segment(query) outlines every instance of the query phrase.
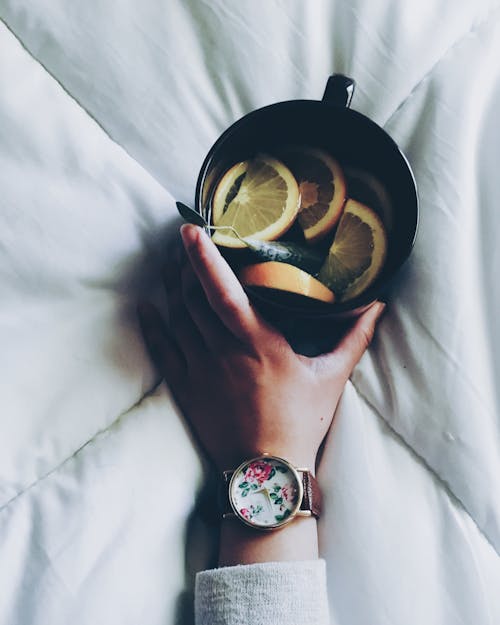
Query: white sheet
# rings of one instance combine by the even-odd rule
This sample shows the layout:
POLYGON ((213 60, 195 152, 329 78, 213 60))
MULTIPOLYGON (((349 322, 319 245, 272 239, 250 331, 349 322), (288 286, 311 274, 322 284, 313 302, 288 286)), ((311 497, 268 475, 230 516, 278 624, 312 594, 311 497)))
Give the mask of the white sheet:
POLYGON ((205 152, 224 127, 248 110, 275 100, 321 96, 328 73, 344 71, 359 82, 353 105, 385 125, 411 158, 420 190, 422 217, 417 247, 399 282, 375 343, 355 373, 339 411, 321 469, 328 509, 321 523, 322 550, 329 567, 331 607, 337 623, 476 624, 499 623, 500 543, 499 419, 500 335, 496 318, 500 305, 497 275, 500 271, 497 154, 500 136, 499 13, 494 2, 404 1, 230 3, 224 2, 88 2, 77 5, 51 1, 0 0, 0 68, 0 259, 2 410, 0 456, 0 623, 10 625, 76 623, 173 623, 194 566, 205 566, 213 543, 198 520, 188 542, 191 551, 185 561, 182 540, 202 473, 198 459, 165 390, 131 409, 155 383, 133 318, 136 295, 160 282, 156 272, 163 259, 165 228, 173 221, 172 197, 191 202, 197 171, 205 152), (185 472, 182 488, 169 479, 173 470, 185 472))

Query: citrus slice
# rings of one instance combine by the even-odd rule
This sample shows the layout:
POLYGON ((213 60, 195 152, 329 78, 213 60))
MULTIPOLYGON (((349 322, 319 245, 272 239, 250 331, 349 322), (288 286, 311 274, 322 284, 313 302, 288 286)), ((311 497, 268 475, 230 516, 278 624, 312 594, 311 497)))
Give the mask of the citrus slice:
POLYGON ((372 208, 381 218, 387 232, 391 232, 392 228, 392 204, 391 199, 386 189, 376 177, 364 170, 345 167, 345 174, 348 196, 372 208))
POLYGON ((336 160, 323 150, 310 148, 294 148, 286 152, 284 160, 298 182, 301 197, 298 221, 303 231, 306 240, 313 243, 321 239, 329 233, 340 219, 346 196, 346 186, 345 179, 342 169, 336 160))
POLYGON ((347 301, 359 295, 371 285, 379 274, 385 261, 387 250, 387 238, 384 227, 379 217, 372 209, 357 201, 350 199, 345 204, 344 211, 328 256, 319 273, 318 279, 335 292, 339 301, 347 301))
MULTIPOLYGON (((212 207, 212 221, 214 226, 232 226, 241 237, 250 237, 261 240, 275 240, 287 231, 295 220, 299 206, 299 191, 297 183, 289 169, 281 161, 265 155, 260 155, 253 159, 241 162, 232 167, 221 179, 214 195, 212 207)), ((213 241, 219 245, 236 248, 246 247, 231 230, 218 230, 213 236, 213 241)))
POLYGON ((335 299, 334 293, 311 275, 304 271, 292 265, 286 263, 270 261, 247 266, 240 271, 238 276, 243 285, 250 286, 272 288, 297 294, 326 302, 333 303, 335 299))

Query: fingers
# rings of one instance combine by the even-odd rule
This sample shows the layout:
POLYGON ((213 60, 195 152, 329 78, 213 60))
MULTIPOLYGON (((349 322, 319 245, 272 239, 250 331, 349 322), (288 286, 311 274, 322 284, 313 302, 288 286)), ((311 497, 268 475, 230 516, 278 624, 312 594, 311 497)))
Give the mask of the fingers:
POLYGON ((174 390, 179 388, 186 374, 186 363, 178 347, 169 334, 168 330, 161 316, 155 307, 148 302, 142 302, 138 307, 137 311, 140 325, 147 349, 154 364, 165 379, 170 388, 174 390))
POLYGON ((236 342, 236 338, 221 321, 214 312, 209 303, 197 276, 189 263, 182 269, 182 290, 183 300, 190 316, 196 326, 208 349, 215 354, 221 354, 236 342))
POLYGON ((166 292, 168 311, 168 325, 170 334, 177 344, 183 355, 188 367, 193 363, 199 362, 205 359, 207 355, 207 351, 205 343, 190 315, 184 301, 182 287, 182 276, 183 270, 187 263, 183 265, 177 258, 172 257, 164 273, 164 280, 166 292))
POLYGON ((370 344, 373 338, 377 322, 380 318, 386 306, 383 302, 378 302, 373 305, 360 316, 335 348, 329 353, 317 357, 312 360, 315 366, 322 372, 328 375, 340 376, 343 381, 347 381, 355 367, 370 344))
POLYGON ((197 275, 211 307, 224 325, 237 337, 246 342, 254 342, 258 336, 265 332, 266 326, 252 307, 247 296, 232 270, 203 230, 193 225, 186 224, 181 227, 181 233, 186 251, 194 271, 197 275))

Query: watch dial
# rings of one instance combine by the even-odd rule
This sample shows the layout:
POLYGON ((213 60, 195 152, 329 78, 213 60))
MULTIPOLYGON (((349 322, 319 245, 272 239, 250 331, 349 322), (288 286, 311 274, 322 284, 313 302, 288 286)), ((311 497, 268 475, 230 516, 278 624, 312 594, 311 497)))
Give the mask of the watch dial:
POLYGON ((259 527, 267 527, 278 526, 287 520, 300 506, 299 496, 300 488, 296 475, 286 464, 278 459, 270 457, 265 459, 261 458, 251 461, 236 471, 232 479, 230 489, 230 497, 233 508, 237 515, 250 524, 259 527))

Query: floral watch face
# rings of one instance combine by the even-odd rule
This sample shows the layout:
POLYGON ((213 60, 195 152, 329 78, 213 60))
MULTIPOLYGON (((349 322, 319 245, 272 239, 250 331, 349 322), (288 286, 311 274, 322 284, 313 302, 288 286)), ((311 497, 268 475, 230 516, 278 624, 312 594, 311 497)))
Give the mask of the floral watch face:
POLYGON ((234 473, 229 486, 229 497, 234 513, 247 524, 257 528, 268 529, 279 527, 291 520, 301 505, 303 489, 299 475, 289 464, 278 458, 270 456, 252 460, 239 467, 234 473))

